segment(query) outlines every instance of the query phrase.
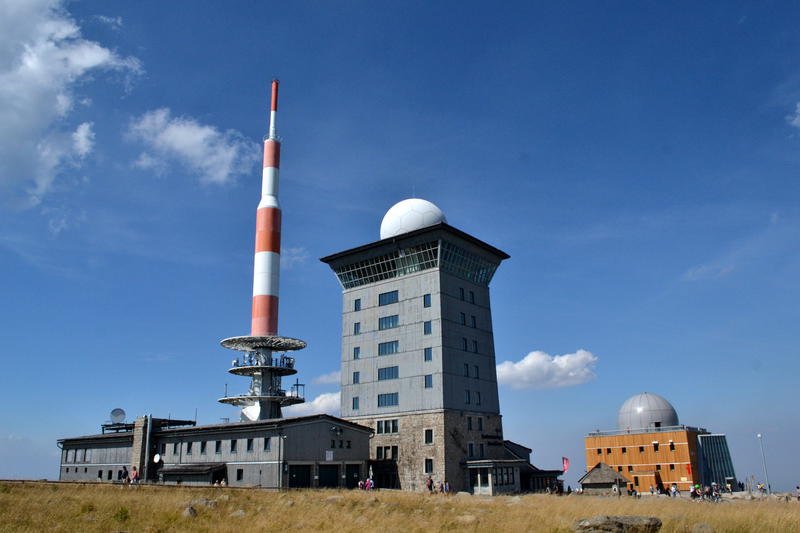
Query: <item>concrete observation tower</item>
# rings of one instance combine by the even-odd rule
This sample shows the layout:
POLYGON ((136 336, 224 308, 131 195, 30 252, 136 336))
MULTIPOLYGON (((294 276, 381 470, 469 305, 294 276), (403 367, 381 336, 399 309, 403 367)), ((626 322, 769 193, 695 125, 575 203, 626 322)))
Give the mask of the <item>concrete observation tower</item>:
POLYGON ((264 141, 264 149, 261 199, 257 209, 251 334, 247 336, 231 337, 221 341, 221 346, 241 353, 232 363, 229 374, 252 377, 250 387, 247 394, 222 397, 218 402, 241 407, 241 421, 251 421, 282 418, 282 407, 304 402, 304 385, 296 382, 288 391, 282 388, 282 377, 296 374, 295 359, 286 353, 305 348, 307 344, 300 339, 278 336, 278 316, 281 230, 281 212, 278 200, 279 188, 280 142, 276 130, 276 121, 278 94, 278 80, 273 80, 272 85, 269 134, 264 141))

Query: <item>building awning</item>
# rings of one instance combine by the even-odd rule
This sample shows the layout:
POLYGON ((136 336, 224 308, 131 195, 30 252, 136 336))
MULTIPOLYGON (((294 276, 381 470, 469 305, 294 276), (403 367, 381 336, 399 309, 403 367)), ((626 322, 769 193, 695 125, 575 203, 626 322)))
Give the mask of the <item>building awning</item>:
POLYGON ((160 473, 164 475, 195 475, 210 474, 219 470, 225 469, 227 463, 196 463, 194 464, 183 464, 166 466, 160 470, 160 473))

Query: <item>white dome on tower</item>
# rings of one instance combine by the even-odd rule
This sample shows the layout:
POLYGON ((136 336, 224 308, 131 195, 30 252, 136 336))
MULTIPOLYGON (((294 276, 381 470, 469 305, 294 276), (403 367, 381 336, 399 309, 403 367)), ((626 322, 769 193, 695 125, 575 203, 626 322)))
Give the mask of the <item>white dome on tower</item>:
POLYGON ((426 200, 414 198, 401 201, 390 208, 383 218, 380 228, 380 238, 385 239, 446 221, 444 214, 436 205, 426 200))
POLYGON ((644 392, 631 397, 623 403, 618 415, 618 429, 623 430, 651 429, 659 427, 675 426, 679 425, 678 416, 673 406, 664 398, 656 394, 644 392))

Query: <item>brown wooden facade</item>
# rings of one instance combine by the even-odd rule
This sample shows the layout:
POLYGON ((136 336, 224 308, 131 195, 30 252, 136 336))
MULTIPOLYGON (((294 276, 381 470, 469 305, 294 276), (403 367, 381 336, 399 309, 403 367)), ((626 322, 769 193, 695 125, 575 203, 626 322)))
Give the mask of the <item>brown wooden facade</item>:
POLYGON ((700 474, 697 444, 697 436, 704 431, 693 428, 677 427, 673 430, 646 432, 616 432, 592 434, 585 437, 587 471, 602 461, 628 479, 628 489, 634 489, 643 493, 649 491, 650 486, 668 491, 674 482, 680 491, 684 491, 700 481, 700 474))

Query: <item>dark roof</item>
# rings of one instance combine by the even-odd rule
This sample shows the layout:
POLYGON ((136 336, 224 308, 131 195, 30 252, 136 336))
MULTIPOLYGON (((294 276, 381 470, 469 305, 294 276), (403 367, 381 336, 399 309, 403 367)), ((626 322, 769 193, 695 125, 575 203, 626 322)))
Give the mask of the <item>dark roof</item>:
MULTIPOLYGON (((316 414, 306 416, 247 422, 241 422, 161 429, 155 429, 154 433, 162 434, 181 433, 192 433, 201 431, 214 430, 226 431, 235 430, 245 431, 250 429, 262 427, 271 428, 276 428, 300 422, 325 419, 333 423, 346 426, 358 430, 371 433, 374 429, 327 414, 316 414)), ((100 440, 126 439, 131 442, 134 432, 120 432, 118 433, 108 433, 58 439, 59 443, 87 440, 95 441, 100 440)))
POLYGON ((56 440, 59 443, 76 443, 83 440, 90 440, 95 441, 100 440, 112 442, 115 440, 124 441, 132 441, 133 437, 133 432, 112 432, 110 433, 98 434, 64 438, 56 440))
POLYGON ((327 264, 355 253, 362 252, 370 249, 411 237, 438 230, 443 230, 459 237, 497 256, 502 260, 510 258, 508 254, 477 238, 443 222, 406 233, 373 242, 321 258, 320 261, 327 264))
POLYGON ((582 477, 578 481, 581 485, 592 484, 613 484, 618 481, 624 484, 628 484, 628 480, 607 464, 600 462, 582 477))
POLYGON ((229 431, 232 430, 246 430, 263 427, 268 428, 276 428, 302 422, 327 419, 333 423, 347 426, 357 430, 371 433, 373 429, 369 427, 365 426, 326 414, 316 414, 306 416, 263 420, 259 421, 236 422, 230 423, 206 425, 183 428, 173 428, 160 431, 161 434, 168 433, 191 433, 200 431, 215 430, 229 431))
POLYGON ((163 474, 206 474, 214 471, 223 469, 226 467, 226 463, 194 463, 192 464, 183 464, 167 466, 163 467, 160 472, 163 474))

